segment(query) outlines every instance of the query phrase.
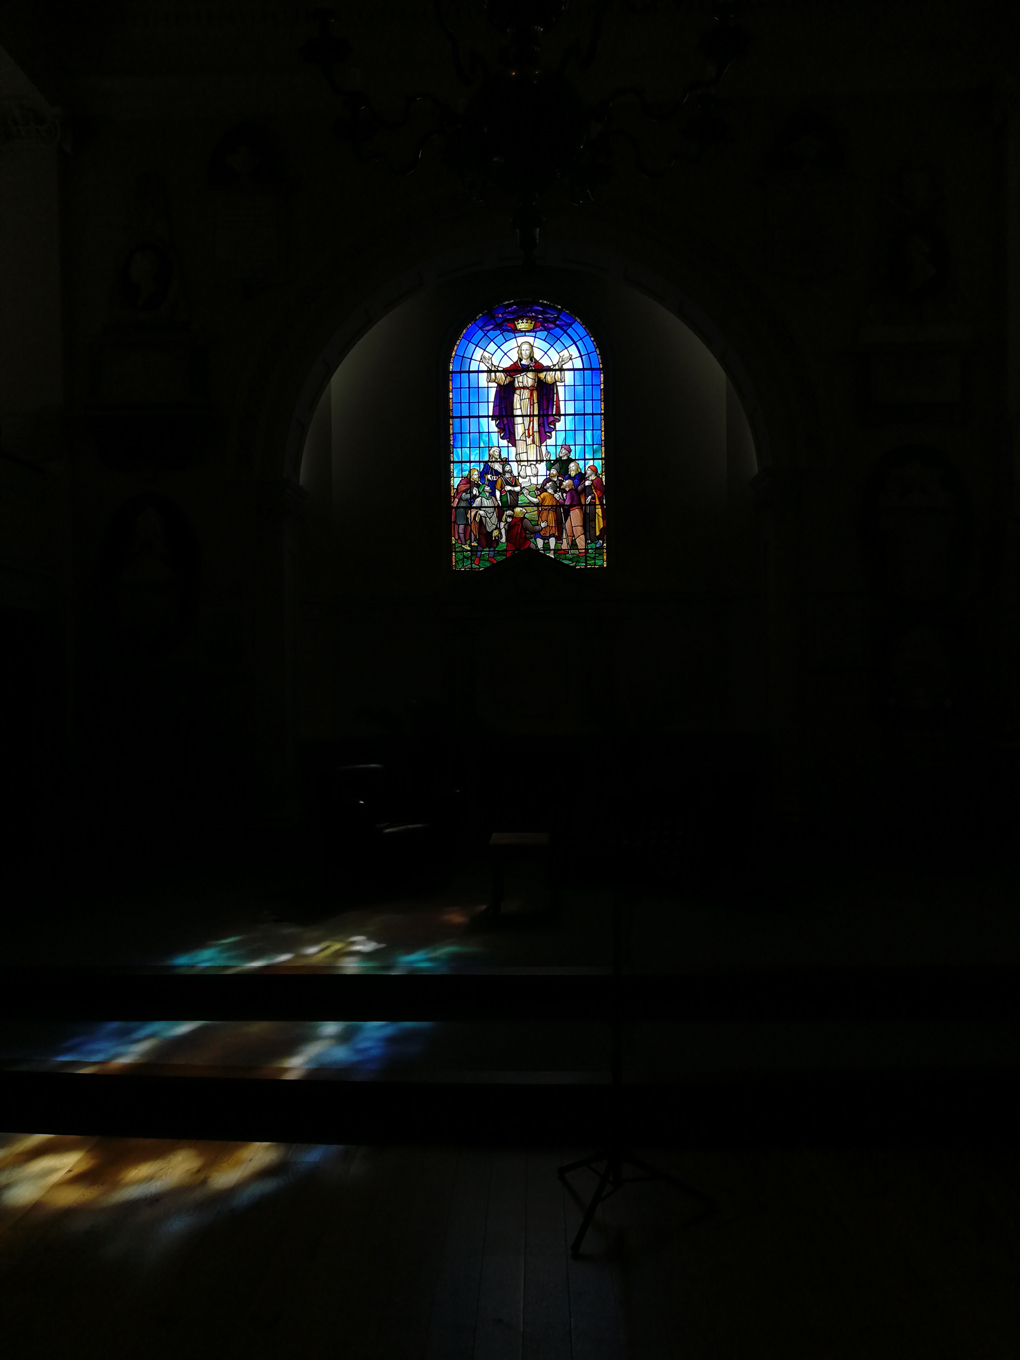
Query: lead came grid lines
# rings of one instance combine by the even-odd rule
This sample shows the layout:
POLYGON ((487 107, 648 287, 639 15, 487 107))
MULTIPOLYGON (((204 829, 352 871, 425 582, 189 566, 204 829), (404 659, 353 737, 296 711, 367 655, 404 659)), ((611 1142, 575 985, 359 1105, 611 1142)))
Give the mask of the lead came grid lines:
POLYGON ((606 563, 603 371, 595 341, 581 321, 549 303, 509 302, 480 316, 463 331, 451 359, 450 403, 451 443, 452 561, 455 570, 479 570, 526 548, 541 551, 570 566, 603 567, 606 563), (519 447, 522 425, 508 419, 499 431, 494 414, 494 395, 499 387, 507 387, 504 412, 513 406, 514 367, 523 357, 545 371, 559 369, 563 379, 552 384, 536 377, 535 386, 547 385, 553 394, 542 398, 551 419, 536 419, 532 445, 519 447), (490 380, 490 368, 505 375, 503 383, 490 380), (518 347, 531 345, 531 355, 518 347))

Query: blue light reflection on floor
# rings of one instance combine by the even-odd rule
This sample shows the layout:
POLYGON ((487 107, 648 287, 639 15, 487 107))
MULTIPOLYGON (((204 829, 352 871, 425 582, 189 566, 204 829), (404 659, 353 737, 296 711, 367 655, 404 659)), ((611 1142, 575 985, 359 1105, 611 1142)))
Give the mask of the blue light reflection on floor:
MULTIPOLYGON (((325 1172, 349 1150, 338 1147, 287 1147, 277 1144, 152 1144, 152 1140, 78 1139, 46 1134, 0 1134, 0 1227, 37 1205, 44 1212, 59 1211, 64 1230, 77 1233, 102 1228, 102 1253, 142 1264, 162 1254, 189 1233, 224 1215, 246 1210, 311 1173, 325 1172)), ((322 1069, 372 1075, 422 1052, 432 1025, 426 1022, 332 1020, 302 1023, 229 1023, 201 1021, 106 1021, 70 1032, 22 1032, 5 1039, 6 1060, 31 1066, 66 1064, 78 1071, 123 1070, 124 1064, 155 1064, 257 1071, 269 1076, 304 1077, 322 1069)), ((449 911, 441 913, 392 913, 303 927, 284 922, 265 923, 246 934, 222 938, 176 955, 166 962, 185 971, 323 968, 337 971, 446 972, 481 948, 458 937, 468 914, 449 911)))
POLYGON ((54 1055, 58 1061, 94 1064, 115 1061, 123 1062, 137 1060, 143 1051, 164 1040, 192 1031, 204 1022, 188 1021, 112 1021, 102 1023, 90 1031, 76 1035, 62 1044, 54 1055))

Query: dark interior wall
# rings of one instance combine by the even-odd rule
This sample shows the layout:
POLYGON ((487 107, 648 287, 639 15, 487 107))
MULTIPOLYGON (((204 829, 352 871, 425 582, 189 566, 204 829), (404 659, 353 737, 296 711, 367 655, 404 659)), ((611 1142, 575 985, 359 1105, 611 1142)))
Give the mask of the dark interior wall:
POLYGON ((0 324, 0 404, 7 427, 5 444, 19 453, 31 441, 23 425, 40 413, 52 414, 63 402, 63 327, 60 263, 61 259, 59 151, 54 147, 39 147, 6 140, 0 143, 0 174, 4 183, 0 201, 0 295, 3 299, 3 318, 0 324))
POLYGON ((309 434, 301 469, 315 567, 302 573, 302 590, 332 614, 333 647, 305 649, 297 722, 305 734, 347 733, 413 702, 430 704, 452 719, 463 718, 490 685, 514 690, 514 711, 523 723, 558 728, 566 721, 552 697, 596 703, 603 729, 656 727, 676 731, 730 730, 761 725, 753 696, 763 688, 762 663, 745 632, 731 627, 734 614, 755 626, 756 566, 746 540, 754 537, 754 523, 740 512, 755 465, 753 441, 739 401, 728 395, 726 374, 702 341, 676 316, 626 283, 547 269, 529 287, 579 314, 599 343, 605 371, 610 566, 589 574, 584 617, 573 622, 556 599, 486 601, 486 582, 450 571, 447 385, 449 354, 460 330, 484 308, 527 287, 517 270, 478 276, 424 291, 377 323, 344 359, 324 394, 309 434), (332 501, 329 534, 323 532, 326 499, 332 501), (535 683, 514 682, 517 667, 535 683))
MULTIPOLYGON (((785 763, 784 817, 848 829, 871 817, 887 828, 991 815, 1018 771, 1016 405, 1020 168, 1009 6, 847 8, 836 31, 825 8, 802 4, 754 18, 756 42, 720 87, 727 139, 700 161, 650 182, 621 143, 606 188, 582 211, 551 199, 538 258, 543 284, 590 323, 606 353, 613 565, 571 598, 502 598, 488 576, 455 582, 446 568, 443 366, 460 325, 515 286, 516 271, 481 273, 483 262, 517 261, 509 219, 498 204, 479 208, 433 142, 414 176, 392 177, 335 138, 336 96, 299 54, 313 30, 302 10, 165 4, 131 11, 97 0, 71 18, 46 0, 11 1, 1 20, 3 94, 31 112, 0 144, 2 435, 5 457, 0 547, 4 601, 44 614, 53 668, 48 730, 63 733, 80 769, 72 821, 123 842, 127 825, 213 824, 220 810, 294 813, 288 774, 292 735, 331 735, 393 719, 417 698, 441 706, 469 686, 507 685, 531 724, 559 722, 566 697, 618 733, 762 732, 785 763), (144 654, 109 626, 110 602, 140 591, 102 567, 124 507, 146 494, 173 501, 192 528, 199 567, 189 628, 163 655, 144 654), (295 489, 288 429, 307 415, 298 396, 335 328, 380 320, 345 363, 342 420, 323 410, 311 442, 347 441, 342 459, 311 459, 295 489), (702 382, 676 320, 622 280, 661 281, 656 297, 723 332, 756 388, 726 393, 716 370, 702 382), (157 309, 134 306, 125 267, 142 243, 163 247, 174 268, 171 295, 157 309), (706 433, 742 396, 768 435, 753 493, 754 452, 728 420, 724 456, 706 433), (399 522, 400 551, 388 552, 382 529, 394 497, 445 509, 399 522), (250 183, 223 168, 247 135, 269 152, 250 183), (558 632, 563 616, 585 619, 583 662, 572 660, 558 632), (436 285, 447 251, 479 273, 436 285), (970 555, 954 547, 955 515, 969 524, 970 555), (384 341, 399 355, 400 373, 385 381, 384 341)), ((427 87, 452 104, 462 94, 429 6, 349 6, 342 21, 372 98, 396 112, 407 89, 427 87)), ((613 0, 589 93, 677 79, 672 53, 698 64, 695 11, 613 0)), ((639 142, 655 131, 633 113, 639 142)), ((163 610, 153 576, 152 625, 163 610)), ((406 149, 396 133, 379 150, 406 149)))

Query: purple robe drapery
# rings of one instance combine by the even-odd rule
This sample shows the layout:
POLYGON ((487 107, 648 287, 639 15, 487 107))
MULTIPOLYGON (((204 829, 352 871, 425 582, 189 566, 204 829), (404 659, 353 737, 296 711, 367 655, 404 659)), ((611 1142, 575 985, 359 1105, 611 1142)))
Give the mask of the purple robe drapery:
MULTIPOLYGON (((516 448, 514 420, 514 398, 515 388, 512 381, 502 385, 497 385, 493 397, 491 417, 500 437, 516 448)), ((537 385, 538 401, 538 435, 540 447, 546 443, 560 419, 560 410, 557 385, 539 381, 537 385)), ((528 367, 516 362, 501 370, 512 379, 529 367, 539 374, 547 367, 537 361, 528 367)))

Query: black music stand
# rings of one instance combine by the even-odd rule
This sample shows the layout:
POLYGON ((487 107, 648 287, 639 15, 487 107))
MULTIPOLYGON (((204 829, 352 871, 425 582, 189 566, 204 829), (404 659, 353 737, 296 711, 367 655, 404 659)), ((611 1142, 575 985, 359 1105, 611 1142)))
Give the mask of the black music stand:
POLYGON ((571 1245, 571 1256, 576 1259, 599 1204, 626 1184, 644 1181, 660 1181, 684 1190, 704 1203, 708 1212, 717 1205, 714 1196, 669 1174, 637 1157, 624 1146, 621 1133, 622 1071, 622 990, 623 910, 618 857, 613 892, 613 1000, 609 1139, 603 1149, 557 1169, 557 1175, 564 1183, 569 1173, 582 1168, 589 1169, 599 1176, 599 1182, 588 1204, 579 1229, 571 1245), (623 1173, 627 1165, 645 1174, 627 1176, 623 1173))

